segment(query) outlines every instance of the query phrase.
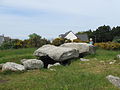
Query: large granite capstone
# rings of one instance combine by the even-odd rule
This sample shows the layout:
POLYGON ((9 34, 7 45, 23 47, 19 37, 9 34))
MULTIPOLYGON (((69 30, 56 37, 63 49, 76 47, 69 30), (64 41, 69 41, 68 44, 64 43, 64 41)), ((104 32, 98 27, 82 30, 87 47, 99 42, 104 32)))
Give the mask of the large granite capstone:
POLYGON ((85 43, 66 43, 64 44, 63 44, 59 47, 63 47, 75 49, 79 51, 79 54, 86 53, 91 54, 95 54, 95 50, 96 52, 95 47, 95 46, 85 43))
POLYGON ((39 57, 48 56, 52 59, 56 61, 64 61, 72 58, 76 58, 79 57, 79 51, 75 49, 72 48, 60 47, 55 46, 51 45, 45 45, 43 46, 34 52, 34 55, 39 57))

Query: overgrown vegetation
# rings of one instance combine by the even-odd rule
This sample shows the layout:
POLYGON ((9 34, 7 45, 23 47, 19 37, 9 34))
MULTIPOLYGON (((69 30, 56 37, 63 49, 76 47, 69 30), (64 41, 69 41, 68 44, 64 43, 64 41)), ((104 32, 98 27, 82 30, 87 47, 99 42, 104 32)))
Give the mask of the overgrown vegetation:
POLYGON ((41 46, 46 44, 50 44, 50 41, 44 38, 43 38, 40 36, 34 33, 30 35, 29 34, 29 39, 23 40, 15 39, 7 41, 4 42, 0 47, 1 50, 8 49, 12 49, 25 48, 36 48, 41 47, 41 46))
POLYGON ((52 45, 59 46, 65 43, 75 42, 78 43, 88 43, 88 41, 82 41, 79 39, 75 39, 72 41, 68 39, 62 38, 56 38, 52 41, 52 45))
MULTIPOLYGON (((110 26, 103 25, 105 26, 101 26, 99 27, 95 30, 90 30, 82 32, 78 32, 77 34, 79 35, 80 34, 87 33, 89 37, 89 38, 93 38, 93 40, 95 43, 98 42, 106 42, 115 40, 116 38, 116 37, 120 37, 120 26, 115 27, 111 28, 110 26)), ((118 39, 120 39, 120 38, 117 38, 118 39)))
POLYGON ((72 42, 71 40, 63 38, 56 38, 52 41, 52 45, 59 46, 62 44, 72 42))
POLYGON ((74 39, 73 42, 80 43, 89 43, 89 41, 82 41, 79 39, 74 39))
MULTIPOLYGON (((120 63, 118 60, 115 64, 108 64, 115 59, 116 55, 120 53, 120 51, 116 51, 108 50, 98 49, 95 55, 89 55, 86 57, 84 57, 91 60, 87 62, 83 62, 78 59, 73 61, 70 66, 60 66, 54 67, 52 68, 56 70, 55 71, 47 70, 49 69, 36 70, 28 71, 23 73, 17 72, 19 73, 11 72, 0 72, 0 90, 119 90, 119 89, 110 83, 106 78, 106 76, 111 74, 112 75, 120 77, 120 71, 119 73, 120 67, 119 65, 120 63)), ((33 48, 28 48, 30 49, 26 49, 8 50, 0 51, 0 63, 11 61, 12 61, 20 63, 20 60, 23 58, 35 58, 32 54, 35 49, 33 48)))
POLYGON ((94 44, 95 46, 103 49, 112 50, 120 50, 120 43, 108 42, 103 42, 101 43, 96 43, 94 44))

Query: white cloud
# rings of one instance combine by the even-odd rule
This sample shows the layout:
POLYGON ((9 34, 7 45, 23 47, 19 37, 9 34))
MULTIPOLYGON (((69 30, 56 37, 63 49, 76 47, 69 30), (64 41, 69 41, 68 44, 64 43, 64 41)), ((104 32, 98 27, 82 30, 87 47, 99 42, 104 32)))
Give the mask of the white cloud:
POLYGON ((58 12, 67 13, 78 14, 85 15, 92 14, 94 17, 95 15, 93 14, 98 14, 97 15, 101 14, 101 12, 103 12, 108 15, 109 15, 111 11, 112 11, 116 12, 114 11, 118 8, 120 8, 119 5, 120 1, 118 0, 108 0, 110 1, 106 0, 3 0, 2 5, 13 7, 20 8, 32 9, 41 10, 53 11, 58 12), (106 13, 107 11, 108 13, 108 14, 106 13))

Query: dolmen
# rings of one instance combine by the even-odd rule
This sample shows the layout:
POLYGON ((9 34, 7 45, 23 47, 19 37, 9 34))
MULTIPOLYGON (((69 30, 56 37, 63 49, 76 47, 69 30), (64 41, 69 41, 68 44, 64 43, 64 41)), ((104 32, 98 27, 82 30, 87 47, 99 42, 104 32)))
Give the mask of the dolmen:
POLYGON ((38 59, 42 60, 44 64, 44 67, 47 68, 48 64, 53 64, 58 62, 63 65, 65 65, 69 63, 71 59, 77 58, 82 55, 87 53, 92 54, 96 53, 95 52, 95 50, 94 46, 86 43, 66 43, 62 45, 58 47, 59 46, 49 45, 45 45, 41 47, 34 52, 34 55, 38 57, 38 59))
MULTIPOLYGON (((48 69, 53 66, 63 65, 67 65, 70 64, 71 60, 75 60, 73 59, 78 58, 87 54, 95 54, 95 47, 92 45, 85 43, 66 43, 60 46, 49 45, 45 45, 36 50, 33 54, 39 58, 35 59, 23 59, 21 60, 21 64, 19 64, 12 62, 8 62, 1 64, 0 65, 0 69, 2 69, 2 71, 23 71, 27 70, 42 69, 44 66, 44 68, 48 68, 48 69)), ((81 61, 87 61, 82 59, 81 61)))
POLYGON ((75 49, 63 47, 59 47, 52 45, 45 45, 43 46, 34 52, 34 55, 38 57, 40 57, 38 58, 44 62, 45 69, 46 67, 47 69, 48 64, 53 64, 57 62, 60 62, 61 64, 66 62, 66 61, 70 59, 79 57, 79 51, 75 49))

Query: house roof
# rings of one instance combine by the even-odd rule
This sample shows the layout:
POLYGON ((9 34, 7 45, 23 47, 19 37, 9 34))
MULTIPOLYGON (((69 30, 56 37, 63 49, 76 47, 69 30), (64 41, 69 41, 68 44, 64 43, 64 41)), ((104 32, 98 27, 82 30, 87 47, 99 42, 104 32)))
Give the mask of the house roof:
POLYGON ((89 39, 88 40, 88 35, 86 34, 79 34, 81 35, 76 35, 78 39, 80 39, 82 41, 88 41, 89 39))
POLYGON ((72 31, 69 31, 64 34, 59 35, 59 37, 64 38, 71 32, 79 39, 82 41, 88 41, 89 39, 88 40, 88 35, 86 34, 82 34, 78 35, 73 33, 72 31))
POLYGON ((71 32, 76 36, 72 31, 69 31, 64 34, 58 35, 62 38, 64 38, 71 32))

